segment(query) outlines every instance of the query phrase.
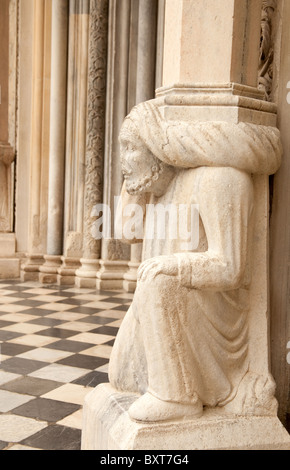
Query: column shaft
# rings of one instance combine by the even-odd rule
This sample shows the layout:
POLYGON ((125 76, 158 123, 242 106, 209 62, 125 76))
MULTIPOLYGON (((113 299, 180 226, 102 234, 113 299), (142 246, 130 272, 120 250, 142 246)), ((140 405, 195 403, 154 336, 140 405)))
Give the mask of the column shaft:
POLYGON ((48 214, 48 227, 47 250, 48 255, 61 255, 63 248, 63 229, 64 173, 65 151, 66 111, 67 68, 67 46, 68 24, 68 0, 53 0, 52 7, 52 52, 51 75, 51 108, 50 131, 49 183, 48 214))
POLYGON ((84 211, 83 254, 81 261, 82 267, 76 271, 76 285, 80 287, 95 287, 96 283, 96 275, 98 268, 101 249, 101 243, 92 236, 92 230, 95 219, 92 216, 92 210, 95 205, 102 202, 103 196, 103 167, 105 136, 106 83, 107 59, 108 12, 108 0, 92 0, 90 7, 89 52, 87 116, 87 128, 85 170, 84 211))

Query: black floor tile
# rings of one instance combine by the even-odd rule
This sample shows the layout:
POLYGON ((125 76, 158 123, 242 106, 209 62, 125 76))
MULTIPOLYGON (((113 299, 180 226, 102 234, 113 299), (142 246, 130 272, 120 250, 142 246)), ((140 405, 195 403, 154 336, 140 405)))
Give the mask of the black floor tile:
MULTIPOLYGON (((4 288, 6 289, 4 290, 15 291, 15 296, 17 297, 18 292, 25 291, 27 290, 27 286, 24 285, 26 284, 19 284, 19 282, 14 284, 11 283, 11 281, 9 281, 9 290, 8 288, 4 288)), ((5 283, 8 284, 8 282, 5 283)))
POLYGON ((289 434, 290 434, 290 414, 289 412, 286 416, 286 428, 289 434))
POLYGON ((130 306, 128 305, 117 305, 117 306, 112 308, 112 310, 118 310, 127 312, 126 311, 128 310, 130 306))
POLYGON ((0 320, 0 328, 4 328, 11 325, 15 323, 15 322, 8 321, 2 320, 0 320))
POLYGON ((13 303, 13 305, 16 305, 28 307, 38 307, 47 303, 47 302, 42 301, 38 301, 30 299, 23 299, 13 303))
POLYGON ((23 375, 26 375, 35 371, 43 367, 47 366, 47 363, 38 361, 30 360, 22 358, 17 357, 13 357, 3 361, 1 364, 1 367, 4 371, 23 375))
POLYGON ((58 292, 54 292, 48 295, 55 296, 64 297, 68 298, 72 298, 79 294, 77 294, 74 292, 60 291, 56 291, 58 292))
POLYGON ((118 328, 117 327, 103 326, 101 327, 100 327, 90 331, 90 333, 93 333, 102 334, 114 336, 117 334, 118 330, 118 328))
POLYGON ((79 305, 81 306, 89 302, 88 300, 79 299, 69 298, 64 298, 63 300, 59 300, 55 302, 57 303, 71 305, 75 305, 75 306, 79 305))
POLYGON ((54 327, 52 328, 46 329, 39 332, 39 335, 44 336, 54 337, 59 338, 69 338, 70 336, 74 336, 80 333, 78 332, 80 331, 75 331, 66 329, 56 328, 58 327, 54 327))
POLYGON ((80 405, 42 398, 36 398, 12 410, 13 414, 36 419, 36 418, 42 421, 46 421, 52 423, 54 423, 58 421, 80 409, 80 405))
POLYGON ((33 346, 29 346, 13 343, 5 342, 0 345, 1 354, 9 356, 16 356, 20 354, 22 354, 30 350, 34 349, 34 347, 33 346))
POLYGON ((44 309, 35 307, 35 308, 26 309, 23 313, 27 315, 44 316, 55 313, 57 312, 54 310, 44 309))
POLYGON ((108 378, 108 374, 103 372, 97 371, 92 371, 92 372, 85 375, 73 381, 72 383, 88 387, 93 387, 93 388, 102 383, 106 383, 109 381, 108 378))
POLYGON ((42 318, 37 318, 30 320, 27 322, 25 323, 41 325, 51 327, 57 326, 60 324, 64 323, 63 320, 60 320, 52 318, 40 317, 42 318))
POLYGON ((32 377, 22 377, 2 385, 1 389, 13 392, 15 393, 26 394, 34 396, 39 396, 44 394, 63 385, 63 383, 58 382, 49 380, 32 377))
POLYGON ((115 341, 115 339, 113 339, 109 341, 103 344, 110 346, 113 346, 115 341))
POLYGON ((87 307, 80 306, 67 310, 70 312, 83 314, 88 315, 92 315, 99 311, 101 311, 101 309, 87 307))
POLYGON ((86 369, 92 370, 102 366, 103 365, 107 363, 108 363, 108 359, 99 357, 90 356, 83 354, 76 354, 63 359, 62 359, 56 362, 59 364, 86 369))
POLYGON ((104 299, 100 300, 103 302, 104 302, 120 304, 127 304, 133 301, 132 300, 132 299, 119 298, 113 297, 109 297, 104 299))
POLYGON ((46 345, 46 348, 52 349, 63 350, 65 351, 77 353, 84 350, 94 346, 96 345, 77 341, 73 341, 68 339, 63 339, 50 344, 46 345))
POLYGON ((28 298, 32 298, 35 297, 35 294, 24 292, 21 291, 16 293, 14 292, 5 296, 5 297, 12 298, 14 297, 24 299, 28 298))
POLYGON ((112 322, 116 321, 116 318, 104 317, 95 315, 91 315, 79 319, 78 321, 86 323, 90 323, 97 324, 105 325, 112 322))
POLYGON ((8 443, 3 441, 0 441, 0 450, 2 450, 8 446, 8 443))
POLYGON ((11 340, 17 338, 24 335, 23 334, 23 333, 12 332, 10 331, 1 330, 0 333, 0 341, 4 341, 3 342, 11 340))
POLYGON ((22 441, 21 444, 26 446, 35 447, 44 450, 80 450, 81 444, 81 431, 77 429, 74 429, 63 426, 57 425, 51 425, 32 436, 22 441))

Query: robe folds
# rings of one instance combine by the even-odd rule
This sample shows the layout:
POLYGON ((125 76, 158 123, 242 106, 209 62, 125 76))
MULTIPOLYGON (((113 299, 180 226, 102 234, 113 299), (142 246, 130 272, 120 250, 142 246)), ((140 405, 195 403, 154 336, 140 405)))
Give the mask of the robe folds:
MULTIPOLYGON (((160 240, 144 232, 142 261, 154 259, 164 265, 173 266, 172 276, 161 271, 153 278, 138 280, 132 304, 120 328, 112 351, 109 368, 109 380, 117 390, 140 393, 149 392, 162 400, 181 403, 195 403, 198 399, 208 406, 222 406, 234 399, 249 369, 249 344, 248 319, 251 279, 251 263, 252 259, 255 197, 253 179, 256 174, 268 175, 273 173, 279 168, 282 152, 278 129, 246 123, 165 121, 160 110, 162 102, 157 99, 136 106, 125 120, 120 133, 121 152, 126 152, 127 144, 142 146, 162 162, 176 168, 175 176, 160 198, 151 194, 149 203, 154 206, 161 205, 165 208, 169 204, 186 206, 188 215, 193 204, 199 207, 199 244, 193 249, 185 249, 180 237, 172 239, 168 222, 164 238, 160 240)), ((144 196, 140 195, 139 202, 144 204, 145 220, 147 216, 144 196)), ((147 220, 147 229, 155 220, 147 220)), ((131 197, 127 194, 128 203, 131 197)))

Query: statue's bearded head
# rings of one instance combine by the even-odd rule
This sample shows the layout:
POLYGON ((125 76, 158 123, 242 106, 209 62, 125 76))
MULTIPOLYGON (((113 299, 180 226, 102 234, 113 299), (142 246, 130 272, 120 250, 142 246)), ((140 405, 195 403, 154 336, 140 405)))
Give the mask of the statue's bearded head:
POLYGON ((125 138, 120 139, 121 147, 121 162, 124 178, 126 182, 126 189, 129 194, 134 195, 146 192, 154 192, 154 185, 158 182, 166 167, 168 166, 156 158, 149 149, 147 149, 141 141, 137 139, 132 140, 127 138, 125 138))
POLYGON ((155 156, 145 143, 141 136, 140 121, 133 120, 129 115, 125 120, 122 126, 119 139, 120 143, 120 151, 122 171, 126 182, 126 189, 129 194, 136 195, 146 192, 150 192, 159 195, 163 194, 166 189, 168 184, 175 174, 175 170, 172 166, 165 163, 155 156))

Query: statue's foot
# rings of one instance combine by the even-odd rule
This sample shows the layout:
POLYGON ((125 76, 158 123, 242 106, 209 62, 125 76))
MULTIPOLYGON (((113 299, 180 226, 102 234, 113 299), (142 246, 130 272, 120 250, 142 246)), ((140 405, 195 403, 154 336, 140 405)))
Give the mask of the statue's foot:
POLYGON ((193 419, 201 417, 203 410, 202 402, 199 400, 195 403, 191 405, 164 401, 157 398, 147 392, 134 402, 131 406, 128 411, 130 418, 136 421, 147 422, 156 422, 183 419, 193 419))

